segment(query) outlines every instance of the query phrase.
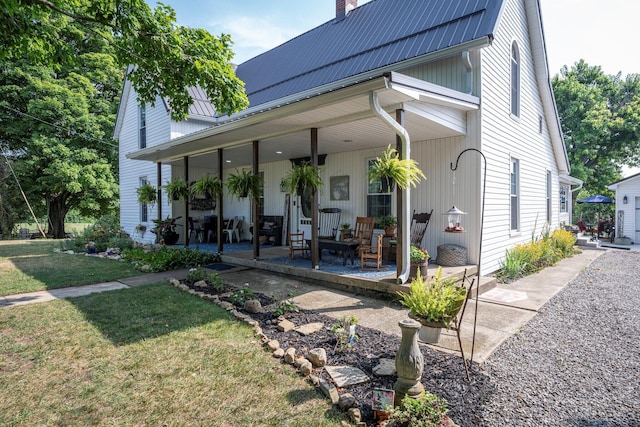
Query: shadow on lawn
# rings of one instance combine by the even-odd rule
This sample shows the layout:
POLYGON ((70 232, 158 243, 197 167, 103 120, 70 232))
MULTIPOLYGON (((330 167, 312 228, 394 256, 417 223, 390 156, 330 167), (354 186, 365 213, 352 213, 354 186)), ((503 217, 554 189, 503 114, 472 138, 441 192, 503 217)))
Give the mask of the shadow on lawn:
POLYGON ((175 332, 203 325, 218 320, 230 320, 229 316, 223 310, 213 309, 213 305, 200 300, 187 293, 178 290, 166 283, 160 283, 132 288, 93 294, 68 300, 84 314, 85 318, 101 332, 105 338, 117 346, 128 345, 142 340, 155 338, 175 332))

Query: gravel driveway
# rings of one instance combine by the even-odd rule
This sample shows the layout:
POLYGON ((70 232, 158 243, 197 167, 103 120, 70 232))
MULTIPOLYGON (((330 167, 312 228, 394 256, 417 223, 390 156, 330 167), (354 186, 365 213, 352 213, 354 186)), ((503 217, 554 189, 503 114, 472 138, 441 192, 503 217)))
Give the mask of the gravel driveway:
POLYGON ((601 256, 541 309, 538 315, 517 335, 502 345, 484 365, 490 379, 491 386, 482 409, 482 420, 478 424, 489 426, 640 426, 640 253, 611 250, 601 256))

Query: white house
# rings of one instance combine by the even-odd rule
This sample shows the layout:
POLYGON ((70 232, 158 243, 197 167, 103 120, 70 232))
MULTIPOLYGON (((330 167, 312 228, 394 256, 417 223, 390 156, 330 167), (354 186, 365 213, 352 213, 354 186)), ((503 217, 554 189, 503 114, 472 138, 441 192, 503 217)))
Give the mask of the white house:
POLYGON ((615 201, 615 231, 616 243, 620 243, 627 244, 640 242, 640 174, 633 175, 608 185, 607 188, 616 192, 615 201))
MULTIPOLYGON (((337 199, 327 190, 317 195, 320 208, 333 207, 342 209, 342 222, 354 223, 356 217, 398 212, 399 221, 407 225, 411 212, 435 211, 422 244, 435 257, 438 246, 450 242, 467 248, 470 263, 480 263, 482 275, 498 269, 508 247, 530 240, 547 222, 552 229, 571 221, 571 185, 580 183, 569 176, 570 168, 551 87, 539 0, 482 0, 474 2, 451 2, 447 0, 376 0, 358 7, 355 0, 337 1, 336 18, 238 66, 237 75, 245 82, 250 108, 230 116, 217 116, 200 96, 185 122, 173 123, 163 101, 142 111, 129 84, 125 83, 115 133, 120 142, 121 222, 126 231, 157 217, 158 205, 146 213, 136 202, 135 189, 144 178, 155 184, 186 173, 190 181, 208 173, 225 177, 236 169, 249 168, 264 175, 265 195, 258 210, 251 210, 250 202, 224 197, 222 217, 243 216, 248 225, 257 214, 282 215, 288 205, 289 230, 309 230, 315 216, 300 209, 301 203, 295 196, 289 206, 279 184, 295 159, 307 157, 319 165, 321 176, 328 187, 333 177, 348 182, 348 196, 337 199), (390 144, 399 146, 402 154, 416 160, 427 177, 417 188, 395 194, 381 194, 367 181, 368 164, 390 144), (446 212, 454 205, 466 212, 464 233, 445 233, 446 212)), ((398 276, 405 281, 408 268, 408 233, 400 235, 398 276)), ((162 216, 183 214, 184 206, 163 201, 162 216)), ((192 212, 193 216, 212 215, 214 211, 192 212)), ((242 236, 252 238, 247 226, 242 236)))

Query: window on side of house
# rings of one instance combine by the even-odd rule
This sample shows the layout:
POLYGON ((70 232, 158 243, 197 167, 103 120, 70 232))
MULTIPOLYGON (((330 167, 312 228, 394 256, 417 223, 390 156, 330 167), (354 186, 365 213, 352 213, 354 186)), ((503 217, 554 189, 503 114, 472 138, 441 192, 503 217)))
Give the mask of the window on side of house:
POLYGON ((511 95, 510 99, 511 103, 511 114, 516 117, 520 117, 520 80, 521 68, 519 50, 517 43, 514 41, 511 47, 511 57, 510 61, 511 65, 511 95))
POLYGON ((546 171, 546 221, 551 224, 552 214, 552 206, 551 202, 552 198, 552 175, 550 171, 546 171))
MULTIPOLYGON (((368 183, 367 200, 367 217, 380 217, 390 215, 392 215, 392 209, 391 204, 392 198, 391 193, 381 193, 382 189, 382 183, 380 179, 378 179, 368 183)), ((370 168, 374 161, 373 159, 368 161, 368 165, 370 168)))
POLYGON ((141 105, 139 109, 139 149, 147 148, 146 147, 146 105, 141 105))
POLYGON ((567 198, 568 190, 568 186, 565 185, 561 185, 560 188, 560 213, 567 213, 568 211, 568 205, 567 207, 568 202, 567 198))
MULTIPOLYGON (((148 222, 149 214, 148 204, 140 204, 140 223, 144 223, 148 222)), ((139 180, 139 185, 142 186, 148 183, 147 177, 140 177, 139 180)))
POLYGON ((519 231, 520 227, 519 208, 520 195, 519 194, 519 160, 511 157, 510 186, 510 227, 511 231, 519 231))

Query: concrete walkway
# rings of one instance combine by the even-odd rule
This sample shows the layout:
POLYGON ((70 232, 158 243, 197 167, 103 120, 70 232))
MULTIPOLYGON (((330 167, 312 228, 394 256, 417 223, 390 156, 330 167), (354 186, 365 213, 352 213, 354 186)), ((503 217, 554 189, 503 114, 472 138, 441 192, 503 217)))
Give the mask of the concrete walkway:
MULTIPOLYGON (((462 322, 461 337, 466 358, 471 356, 473 343, 473 360, 480 363, 486 361, 500 344, 518 332, 527 322, 533 318, 542 306, 605 251, 586 249, 580 254, 562 261, 556 265, 507 285, 500 285, 480 295, 479 300, 470 300, 462 322), (476 308, 477 314, 474 339, 474 320, 476 308)), ((398 322, 407 317, 408 310, 396 302, 380 300, 305 282, 295 277, 289 277, 246 267, 238 267, 218 272, 226 283, 236 286, 248 285, 254 290, 280 300, 293 297, 296 304, 303 309, 311 309, 334 318, 338 318, 346 315, 358 317, 360 325, 382 331, 389 334, 401 335, 398 322)), ((0 308, 61 298, 65 298, 153 283, 171 278, 183 279, 187 270, 143 275, 107 283, 0 297, 0 308)), ((455 331, 443 331, 439 342, 432 347, 442 351, 459 353, 455 331)))

